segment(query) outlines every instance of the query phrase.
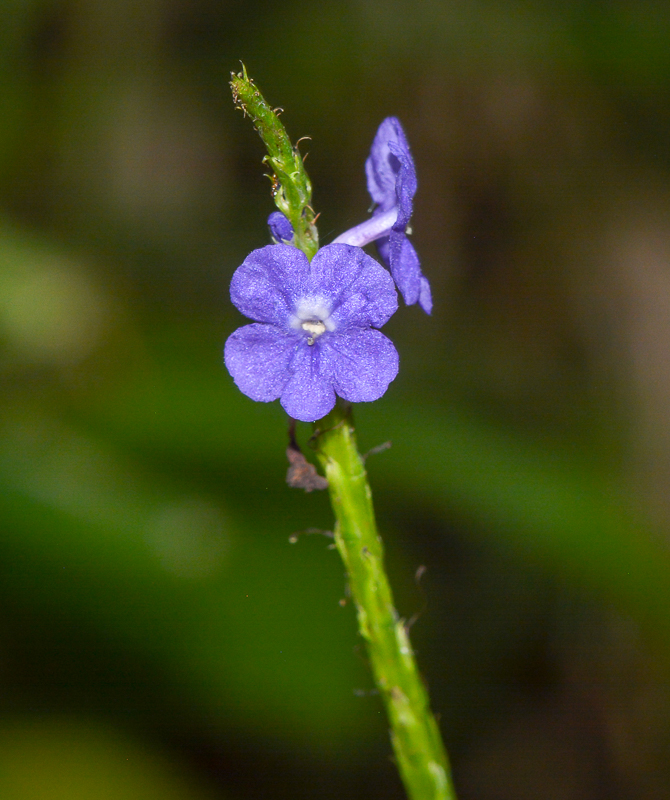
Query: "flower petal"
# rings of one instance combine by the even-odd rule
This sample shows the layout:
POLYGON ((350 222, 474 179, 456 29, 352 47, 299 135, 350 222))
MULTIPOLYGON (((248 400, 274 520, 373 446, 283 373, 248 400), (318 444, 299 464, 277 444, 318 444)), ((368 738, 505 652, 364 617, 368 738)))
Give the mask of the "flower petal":
POLYGON ((401 168, 401 160, 408 161, 413 165, 410 150, 403 129, 398 119, 394 117, 388 117, 381 122, 373 141, 370 153, 365 165, 368 189, 371 196, 382 212, 387 211, 396 204, 396 178, 401 168), (390 143, 393 143, 395 152, 391 152, 390 143))
POLYGON ((392 231, 389 237, 388 250, 389 269, 407 305, 411 305, 419 301, 424 311, 431 313, 432 303, 428 281, 422 273, 418 256, 408 237, 403 233, 392 231))
POLYGON ((396 376, 398 372, 399 358, 395 346, 386 336, 377 330, 365 329, 353 329, 339 335, 334 334, 322 345, 331 351, 332 355, 330 359, 333 365, 334 387, 338 395, 351 402, 367 402, 376 400, 384 394, 389 384, 396 376))
POLYGON ((309 262, 304 253, 295 247, 284 244, 274 244, 252 251, 239 268, 235 271, 231 283, 231 301, 246 316, 257 321, 283 326, 287 325, 297 301, 305 292, 304 288, 309 272, 309 262))
POLYGON ((378 253, 383 262, 386 266, 390 267, 389 239, 389 236, 387 236, 379 239, 375 242, 378 253))
POLYGON ((269 402, 279 398, 292 374, 291 363, 300 344, 300 337, 295 334, 270 325, 254 323, 237 329, 226 341, 224 353, 225 364, 239 389, 254 401, 269 402))
POLYGON ((420 306, 427 314, 431 315, 433 306, 432 295, 430 285, 426 277, 422 276, 420 280, 421 284, 418 301, 420 306))
POLYGON ((394 142, 389 142, 389 148, 392 154, 398 159, 399 165, 395 186, 395 192, 397 200, 398 210, 397 218, 393 226, 394 230, 404 232, 409 222, 413 208, 413 198, 417 188, 417 182, 415 166, 408 146, 405 140, 404 146, 400 146, 394 142))
POLYGON ((281 404, 290 416, 301 421, 312 422, 322 418, 333 408, 336 398, 333 387, 332 370, 333 366, 331 355, 321 341, 311 346, 304 343, 296 350, 292 365, 292 375, 281 393, 281 404))
POLYGON ((312 259, 308 286, 311 293, 328 299, 331 304, 331 317, 337 330, 353 327, 381 327, 396 312, 398 305, 396 291, 391 278, 378 262, 359 248, 345 244, 331 244, 320 249, 312 259))

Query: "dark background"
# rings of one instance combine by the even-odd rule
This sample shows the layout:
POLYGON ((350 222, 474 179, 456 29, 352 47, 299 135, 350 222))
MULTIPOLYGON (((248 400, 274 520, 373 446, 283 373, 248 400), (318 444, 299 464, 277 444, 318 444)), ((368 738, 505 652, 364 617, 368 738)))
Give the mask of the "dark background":
POLYGON ((393 447, 367 462, 399 609, 406 618, 423 611, 411 634, 451 754, 460 800, 659 800, 670 795, 670 553, 670 222, 670 19, 665 2, 362 0, 281 3, 202 0, 4 0, 0 15, 0 794, 8 800, 138 800, 402 798, 382 711, 345 593, 344 569, 321 535, 287 541, 296 530, 333 524, 326 496, 290 490, 284 483, 286 420, 278 404, 255 404, 237 391, 221 362, 223 341, 243 320, 227 300, 230 276, 248 252, 269 242, 264 220, 273 208, 259 138, 231 102, 227 79, 241 58, 295 139, 305 135, 323 244, 368 214, 363 165, 379 121, 391 113, 403 120, 420 176, 412 236, 434 290, 434 315, 403 307, 385 328, 401 354, 401 373, 380 402, 355 409, 362 451, 391 439, 393 447))

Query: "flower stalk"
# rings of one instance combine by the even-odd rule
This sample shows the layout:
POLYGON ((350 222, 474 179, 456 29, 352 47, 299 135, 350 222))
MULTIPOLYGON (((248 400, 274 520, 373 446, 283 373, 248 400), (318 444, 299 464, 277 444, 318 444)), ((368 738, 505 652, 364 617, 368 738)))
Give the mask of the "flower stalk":
POLYGON ((310 261, 318 249, 318 233, 315 223, 316 216, 311 206, 311 183, 303 164, 303 157, 296 146, 292 144, 278 114, 281 109, 273 109, 266 101, 242 65, 242 72, 231 74, 231 87, 235 105, 251 118, 267 149, 267 156, 263 159, 272 169, 273 195, 276 206, 290 221, 294 232, 294 245, 303 251, 310 261))
MULTIPOLYGON (((225 364, 239 388, 256 402, 279 400, 291 418, 315 423, 312 443, 325 472, 336 521, 334 540, 345 565, 361 634, 366 641, 374 679, 388 712, 396 761, 410 800, 455 800, 445 748, 414 658, 405 621, 398 616, 383 563, 383 545, 377 531, 371 493, 362 458, 358 452, 349 402, 368 402, 380 398, 398 372, 398 355, 392 342, 378 330, 397 309, 397 295, 391 275, 360 247, 369 242, 380 239, 380 251, 407 303, 419 303, 428 314, 432 306, 429 286, 407 234, 416 182, 413 160, 399 121, 390 117, 380 125, 366 169, 369 189, 378 206, 371 218, 320 250, 311 199, 311 185, 297 147, 293 146, 280 120, 243 69, 231 79, 234 101, 252 120, 268 151, 265 161, 273 170, 273 197, 281 214, 270 214, 269 225, 274 244, 252 251, 232 277, 230 298, 237 308, 254 322, 233 332, 225 344, 225 364)), ((304 466, 289 447, 293 484, 305 487, 305 475, 295 476, 296 465, 304 466)), ((309 474, 309 490, 320 487, 309 474)))
POLYGON ((358 451, 350 408, 339 402, 328 416, 316 423, 312 441, 327 478, 333 509, 336 517, 335 542, 346 568, 352 597, 357 611, 359 630, 366 642, 375 682, 382 696, 391 723, 391 738, 398 768, 410 800, 455 800, 447 756, 436 720, 430 709, 427 691, 418 671, 405 622, 397 613, 383 563, 383 544, 377 530, 371 492, 362 458, 358 451))

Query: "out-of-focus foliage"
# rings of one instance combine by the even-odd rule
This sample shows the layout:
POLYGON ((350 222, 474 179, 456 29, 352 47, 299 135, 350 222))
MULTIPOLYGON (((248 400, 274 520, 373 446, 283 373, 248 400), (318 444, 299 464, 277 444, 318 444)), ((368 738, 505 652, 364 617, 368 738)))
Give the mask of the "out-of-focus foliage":
POLYGON ((211 800, 216 795, 198 786, 198 780, 191 775, 180 774, 168 761, 151 753, 146 746, 85 720, 55 718, 48 720, 11 719, 0 728, 0 790, 5 800, 148 800, 211 800))
POLYGON ((663 4, 351 0, 336 3, 151 0, 118 3, 13 1, 0 8, 0 727, 0 793, 4 797, 82 797, 132 797, 401 797, 382 715, 356 633, 341 566, 324 536, 289 536, 333 524, 326 498, 285 487, 286 420, 277 404, 254 404, 236 390, 221 363, 222 342, 241 320, 227 300, 229 278, 249 250, 268 243, 264 220, 273 208, 258 138, 230 101, 227 74, 243 60, 295 139, 306 134, 322 243, 368 213, 362 163, 380 119, 394 113, 405 125, 420 175, 412 235, 437 299, 433 317, 403 308, 385 329, 401 352, 401 373, 380 402, 355 410, 364 449, 392 439, 393 447, 368 463, 400 612, 417 620, 411 634, 453 757, 461 798, 665 798, 670 787, 669 604, 670 368, 669 21, 663 4))

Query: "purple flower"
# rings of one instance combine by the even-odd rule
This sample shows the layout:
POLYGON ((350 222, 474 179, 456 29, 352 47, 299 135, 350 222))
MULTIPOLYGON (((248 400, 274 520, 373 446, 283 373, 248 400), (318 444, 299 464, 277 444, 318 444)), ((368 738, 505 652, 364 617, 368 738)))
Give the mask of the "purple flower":
POLYGON ((285 244, 275 244, 254 250, 234 273, 231 285, 231 300, 240 311, 255 322, 238 329, 228 339, 225 346, 225 363, 240 390, 255 401, 269 402, 278 398, 290 416, 303 421, 315 421, 326 415, 335 404, 336 394, 351 402, 373 401, 382 396, 398 371, 398 354, 392 342, 378 330, 398 308, 397 295, 390 274, 360 248, 344 244, 332 244, 320 249, 310 262, 301 250, 285 244))
POLYGON ((288 218, 281 211, 274 211, 269 216, 267 222, 270 229, 271 236, 275 243, 288 242, 292 241, 294 234, 293 228, 288 218))
POLYGON ((432 300, 429 282, 422 273, 418 256, 407 235, 417 184, 415 167, 408 143, 399 120, 394 117, 388 117, 381 123, 372 144, 371 151, 365 165, 368 189, 376 205, 371 218, 336 238, 334 242, 339 242, 362 246, 376 240, 379 253, 382 259, 388 266, 399 289, 408 305, 418 302, 425 312, 430 314, 432 310, 432 300))

